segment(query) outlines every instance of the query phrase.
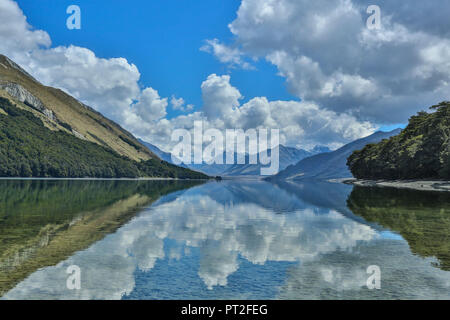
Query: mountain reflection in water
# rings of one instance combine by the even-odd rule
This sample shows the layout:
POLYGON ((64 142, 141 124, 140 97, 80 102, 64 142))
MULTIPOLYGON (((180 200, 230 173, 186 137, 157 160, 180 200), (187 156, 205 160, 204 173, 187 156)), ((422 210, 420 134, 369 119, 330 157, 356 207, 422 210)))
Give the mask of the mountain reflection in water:
MULTIPOLYGON (((448 225, 448 198, 439 198, 442 203, 429 208, 427 203, 413 204, 407 210, 395 193, 380 196, 378 203, 374 200, 379 195, 361 194, 367 192, 346 185, 321 182, 282 182, 275 184, 258 181, 236 180, 232 181, 210 182, 163 196, 154 202, 141 202, 127 219, 116 219, 115 228, 92 228, 90 235, 101 232, 102 236, 85 246, 76 248, 48 264, 43 264, 3 296, 8 299, 26 298, 65 299, 313 299, 348 298, 352 299, 427 298, 450 298, 450 274, 445 267, 445 244, 436 249, 428 236, 410 236, 405 230, 426 234, 426 229, 436 227, 424 218, 416 219, 411 227, 412 217, 404 212, 420 206, 423 212, 430 211, 437 213, 432 216, 440 219, 439 225, 448 225), (369 265, 379 265, 382 272, 382 290, 369 290, 366 285, 368 275, 366 271, 369 265), (78 265, 82 273, 81 290, 67 290, 67 266, 78 265), (387 223, 389 213, 397 213, 398 224, 387 223), (437 217, 438 206, 443 208, 437 217)), ((158 197, 170 191, 168 186, 161 181, 153 190, 159 190, 164 184, 167 192, 159 192, 158 197)), ((144 195, 130 184, 128 195, 144 195)), ((440 239, 448 242, 448 229, 440 232, 440 239)), ((118 199, 109 202, 110 209, 117 207, 118 199)), ((172 188, 179 190, 183 188, 181 182, 172 188)), ((58 245, 63 246, 66 238, 61 237, 58 245)), ((146 182, 149 189, 155 182, 146 182)), ((107 193, 115 193, 111 186, 107 193)))

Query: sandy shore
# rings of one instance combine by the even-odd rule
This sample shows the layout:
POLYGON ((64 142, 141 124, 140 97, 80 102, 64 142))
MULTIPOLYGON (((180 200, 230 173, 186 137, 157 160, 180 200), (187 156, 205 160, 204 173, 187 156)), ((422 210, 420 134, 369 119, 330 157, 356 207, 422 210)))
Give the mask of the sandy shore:
POLYGON ((393 181, 389 180, 370 180, 348 179, 336 179, 332 182, 338 182, 360 186, 367 186, 390 187, 418 190, 425 191, 450 191, 450 181, 432 180, 397 180, 393 181))

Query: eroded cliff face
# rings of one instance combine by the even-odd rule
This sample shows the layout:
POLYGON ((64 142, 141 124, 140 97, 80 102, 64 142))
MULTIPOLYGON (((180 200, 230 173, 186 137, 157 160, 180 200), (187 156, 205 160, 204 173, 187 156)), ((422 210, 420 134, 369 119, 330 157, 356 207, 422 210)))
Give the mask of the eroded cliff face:
POLYGON ((57 121, 57 120, 53 112, 45 107, 41 100, 32 95, 31 93, 19 84, 14 83, 10 82, 0 82, 0 88, 6 91, 10 95, 14 98, 23 103, 44 114, 48 119, 53 121, 57 121))

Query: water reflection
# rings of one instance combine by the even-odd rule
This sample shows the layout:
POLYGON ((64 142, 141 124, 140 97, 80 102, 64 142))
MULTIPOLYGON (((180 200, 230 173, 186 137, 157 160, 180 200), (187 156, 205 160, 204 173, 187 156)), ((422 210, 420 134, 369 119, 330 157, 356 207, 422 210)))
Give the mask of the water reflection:
POLYGON ((291 299, 314 298, 365 298, 447 297, 450 287, 450 273, 431 266, 432 258, 423 259, 412 254, 407 242, 399 235, 390 231, 376 219, 364 219, 354 203, 355 193, 349 198, 352 188, 343 184, 286 182, 275 184, 253 181, 223 181, 208 183, 162 197, 113 233, 54 265, 36 271, 6 294, 4 298, 127 299, 264 299, 284 298, 291 299), (383 272, 383 290, 372 291, 365 287, 367 278, 366 270, 369 265, 379 265, 383 272), (71 265, 78 265, 82 271, 82 289, 73 291, 66 289, 66 268, 71 265))
POLYGON ((0 180, 0 296, 5 292, 28 275, 39 268, 56 264, 65 259, 77 251, 88 247, 93 243, 101 239, 107 234, 112 232, 131 219, 141 207, 148 205, 162 195, 198 184, 193 182, 137 181, 88 181, 74 180, 70 181, 42 180, 0 180))
POLYGON ((338 251, 325 254, 314 260, 293 267, 289 269, 286 281, 280 290, 279 299, 428 299, 450 299, 450 277, 449 273, 430 266, 430 260, 420 258, 411 254, 407 242, 389 239, 379 239, 369 243, 359 243, 350 251, 338 251), (369 290, 366 286, 368 275, 366 271, 369 265, 378 265, 381 270, 381 290, 369 290))
POLYGON ((399 233, 406 239, 411 248, 412 252, 423 257, 436 257, 439 262, 435 265, 444 270, 450 271, 450 193, 444 192, 427 192, 389 188, 361 187, 355 187, 348 201, 348 206, 354 213, 363 217, 366 221, 375 222, 384 227, 399 233))

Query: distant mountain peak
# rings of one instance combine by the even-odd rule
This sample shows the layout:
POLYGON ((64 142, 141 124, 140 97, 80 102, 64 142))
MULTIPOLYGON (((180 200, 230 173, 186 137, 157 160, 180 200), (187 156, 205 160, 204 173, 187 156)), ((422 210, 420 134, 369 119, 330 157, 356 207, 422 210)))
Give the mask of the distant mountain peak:
POLYGON ((368 144, 375 143, 400 133, 402 129, 397 129, 389 132, 377 132, 367 137, 353 141, 334 151, 317 154, 306 158, 294 165, 288 167, 276 175, 271 179, 314 179, 321 180, 353 177, 347 165, 347 158, 356 150, 361 149, 368 144))
MULTIPOLYGON (((205 163, 199 164, 183 164, 180 166, 203 172, 209 175, 238 176, 259 176, 261 173, 261 167, 266 167, 259 164, 249 164, 249 156, 247 152, 245 155, 245 164, 209 164, 205 163)), ((292 164, 294 164, 304 158, 313 155, 310 152, 292 147, 288 147, 280 144, 273 149, 278 149, 280 170, 281 170, 292 164)), ((171 154, 163 151, 154 145, 150 143, 140 140, 140 142, 165 161, 172 163, 171 154)), ((235 152, 234 158, 236 161, 237 155, 235 152)), ((225 155, 224 153, 223 158, 225 163, 225 155)))

